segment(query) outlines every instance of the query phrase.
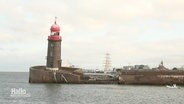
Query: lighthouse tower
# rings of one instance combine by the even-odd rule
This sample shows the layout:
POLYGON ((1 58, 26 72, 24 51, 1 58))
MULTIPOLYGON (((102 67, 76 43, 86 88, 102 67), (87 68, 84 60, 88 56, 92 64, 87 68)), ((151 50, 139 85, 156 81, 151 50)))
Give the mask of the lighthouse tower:
POLYGON ((50 36, 48 36, 48 45, 47 56, 46 69, 49 70, 59 70, 61 67, 62 60, 61 59, 61 43, 62 39, 60 35, 60 27, 56 22, 56 17, 55 19, 55 23, 51 26, 50 31, 50 36))

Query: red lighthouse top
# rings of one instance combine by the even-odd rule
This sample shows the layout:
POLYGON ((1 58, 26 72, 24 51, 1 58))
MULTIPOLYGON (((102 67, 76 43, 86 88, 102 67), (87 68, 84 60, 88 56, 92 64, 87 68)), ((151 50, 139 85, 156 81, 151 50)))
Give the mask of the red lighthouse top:
POLYGON ((49 37, 48 35, 48 40, 57 41, 61 41, 61 36, 59 36, 60 32, 59 34, 60 30, 60 26, 56 24, 56 16, 55 18, 55 22, 51 27, 50 29, 51 33, 49 37))
POLYGON ((53 32, 60 32, 60 27, 56 22, 56 16, 55 19, 55 23, 51 26, 50 31, 53 32))

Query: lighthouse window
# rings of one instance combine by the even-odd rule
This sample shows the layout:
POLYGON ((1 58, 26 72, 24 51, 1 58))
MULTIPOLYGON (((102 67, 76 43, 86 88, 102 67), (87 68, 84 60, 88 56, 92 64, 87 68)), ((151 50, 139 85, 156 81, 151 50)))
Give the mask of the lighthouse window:
POLYGON ((52 32, 51 35, 54 35, 54 32, 52 32))
POLYGON ((51 50, 50 55, 51 56, 53 56, 53 52, 51 50))
POLYGON ((54 46, 51 42, 51 47, 53 47, 54 46))

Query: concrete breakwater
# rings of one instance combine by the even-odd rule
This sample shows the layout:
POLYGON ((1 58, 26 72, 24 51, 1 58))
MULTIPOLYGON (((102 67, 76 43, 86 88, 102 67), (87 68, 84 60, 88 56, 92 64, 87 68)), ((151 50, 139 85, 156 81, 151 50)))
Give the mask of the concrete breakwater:
POLYGON ((136 71, 134 70, 124 70, 126 71, 121 71, 121 75, 119 77, 119 83, 122 84, 136 84, 143 85, 141 84, 145 85, 143 84, 152 85, 158 85, 171 84, 175 83, 173 84, 179 84, 184 85, 184 71, 178 70, 139 70, 141 71, 137 70, 136 71))
POLYGON ((113 78, 109 76, 91 76, 85 75, 81 72, 79 68, 76 68, 62 67, 62 70, 53 71, 51 70, 46 70, 46 67, 44 66, 33 66, 35 67, 31 67, 29 71, 29 83, 58 83, 75 84, 116 84, 118 83, 118 79, 117 78, 113 78))
POLYGON ((149 85, 158 85, 171 84, 175 83, 176 84, 184 85, 184 71, 180 71, 176 70, 177 71, 172 70, 168 71, 150 70, 139 70, 141 71, 135 70, 127 70, 119 72, 117 72, 114 76, 102 74, 101 76, 100 74, 94 75, 85 74, 78 68, 76 68, 62 67, 62 70, 53 71, 49 70, 48 69, 47 71, 45 66, 35 66, 30 68, 29 77, 29 83, 55 83, 82 84, 130 84, 149 85))
POLYGON ((35 67, 31 67, 29 71, 29 83, 80 83, 82 74, 78 72, 76 72, 74 71, 78 69, 74 68, 69 68, 71 69, 63 67, 63 69, 66 69, 64 70, 53 71, 49 70, 44 70, 47 68, 44 66, 33 66, 35 67), (67 70, 69 71, 66 71, 67 70))

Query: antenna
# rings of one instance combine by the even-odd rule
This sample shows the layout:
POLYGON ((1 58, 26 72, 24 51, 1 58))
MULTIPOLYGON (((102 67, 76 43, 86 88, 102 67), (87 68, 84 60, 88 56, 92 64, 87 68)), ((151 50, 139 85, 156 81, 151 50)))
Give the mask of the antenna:
POLYGON ((55 23, 56 25, 57 18, 55 15, 55 23))

